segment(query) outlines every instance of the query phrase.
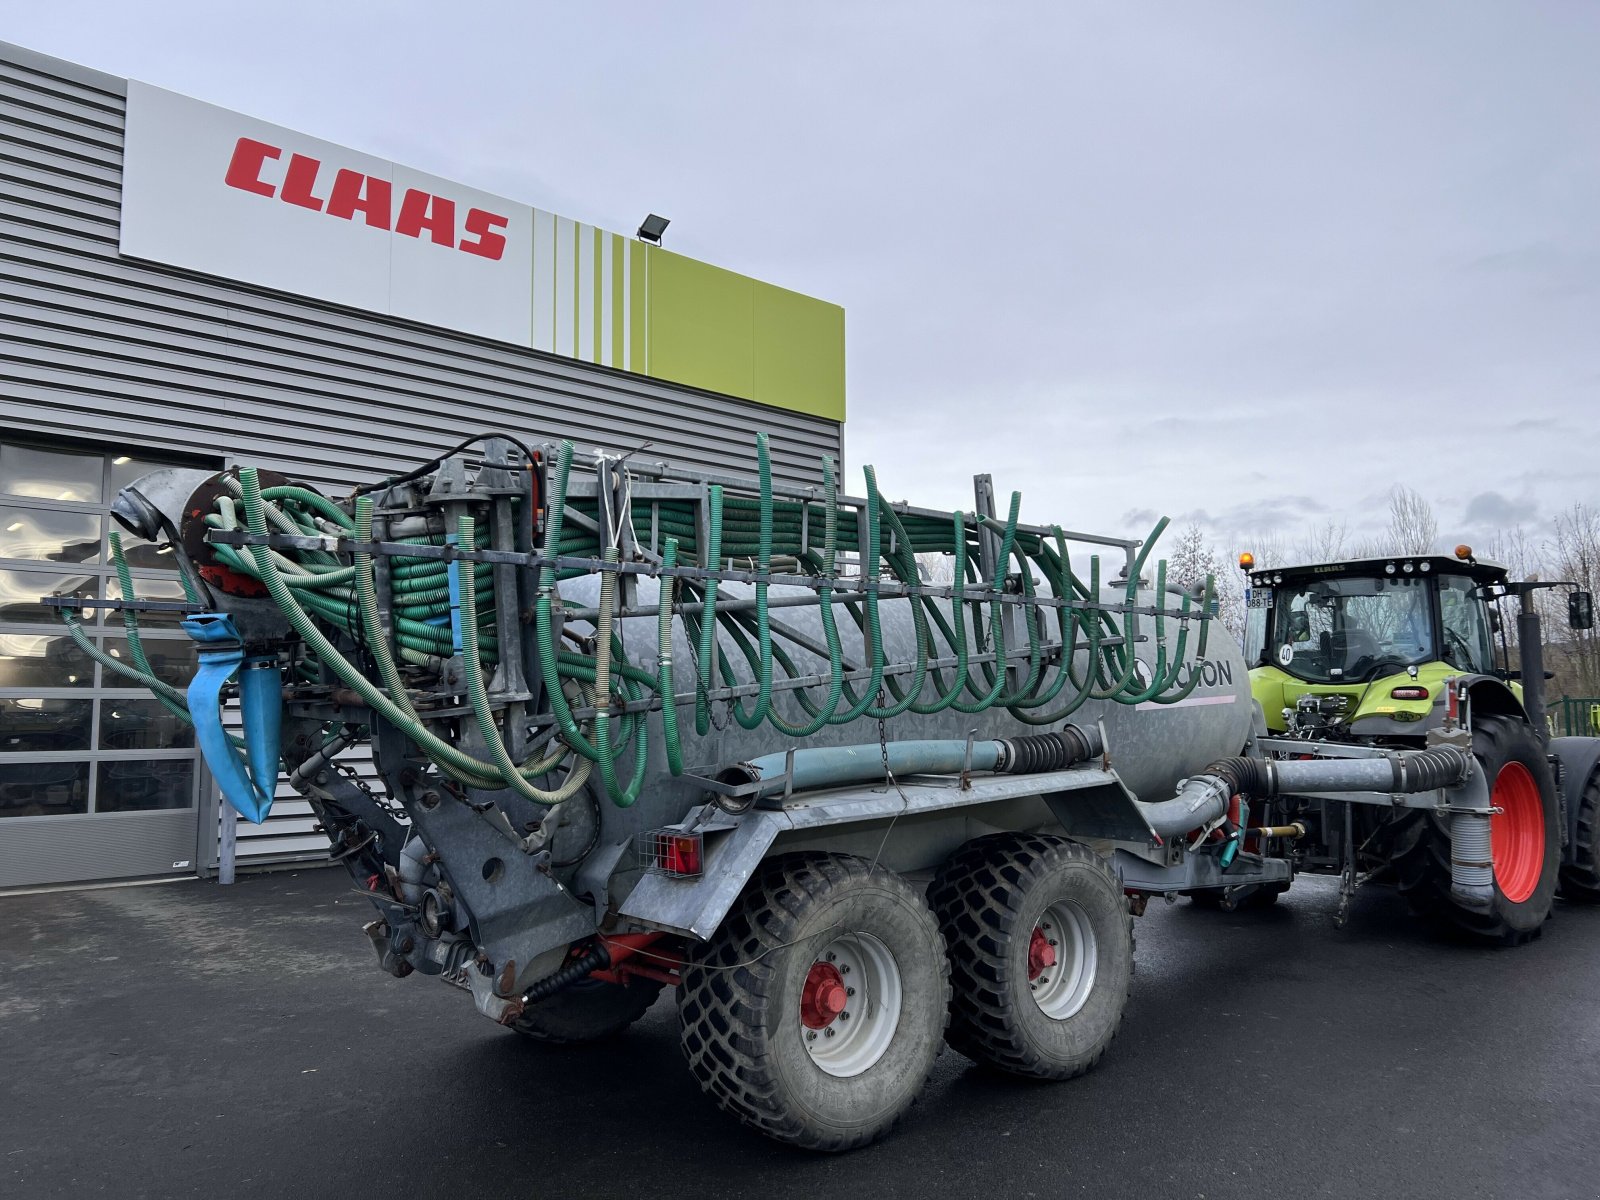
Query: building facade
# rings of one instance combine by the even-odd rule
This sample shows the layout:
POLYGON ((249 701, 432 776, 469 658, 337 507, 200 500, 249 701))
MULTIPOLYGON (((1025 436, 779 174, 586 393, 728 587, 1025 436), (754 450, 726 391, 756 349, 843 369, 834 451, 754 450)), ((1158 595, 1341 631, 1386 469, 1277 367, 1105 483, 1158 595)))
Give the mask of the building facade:
MULTIPOLYGON (((120 487, 156 465, 257 466, 287 473, 333 495, 429 457, 468 434, 503 428, 527 439, 571 438, 582 447, 634 449, 680 464, 754 471, 754 433, 769 432, 776 472, 788 482, 819 480, 821 455, 843 456, 843 310, 653 246, 164 91, 0 43, 0 888, 208 871, 216 864, 218 801, 185 725, 81 652, 41 596, 121 598, 108 550, 109 506, 120 487)), ((263 826, 239 826, 239 862, 322 856, 326 848, 303 801, 283 799, 263 826)), ((173 619, 142 618, 140 628, 154 670, 181 687, 195 664, 190 642, 173 619)), ((158 549, 127 538, 124 546, 140 597, 176 596, 175 574, 158 549)), ((114 657, 127 653, 120 614, 81 609, 84 631, 114 657)))

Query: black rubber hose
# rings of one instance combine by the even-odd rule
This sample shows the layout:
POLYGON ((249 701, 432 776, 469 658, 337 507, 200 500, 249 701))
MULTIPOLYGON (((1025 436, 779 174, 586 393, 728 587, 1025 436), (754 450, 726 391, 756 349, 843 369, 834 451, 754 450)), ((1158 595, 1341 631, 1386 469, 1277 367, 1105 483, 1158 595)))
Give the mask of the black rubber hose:
POLYGON ((596 971, 608 968, 611 964, 610 954, 603 943, 597 943, 577 958, 531 985, 523 995, 524 1004, 539 1002, 584 979, 596 971))
POLYGON ((1001 740, 1004 751, 1003 763, 998 769, 1005 773, 1026 774, 1062 769, 1098 756, 1103 752, 1103 744, 1098 728, 1087 729, 1067 724, 1060 732, 1026 736, 1001 740))

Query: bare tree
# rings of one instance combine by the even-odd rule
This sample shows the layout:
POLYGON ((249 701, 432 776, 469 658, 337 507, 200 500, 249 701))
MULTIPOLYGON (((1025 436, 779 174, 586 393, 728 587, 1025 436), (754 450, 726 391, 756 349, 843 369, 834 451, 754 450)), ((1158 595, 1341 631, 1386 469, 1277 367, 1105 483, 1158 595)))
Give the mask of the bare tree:
POLYGON ((1219 574, 1216 551, 1198 523, 1192 522, 1179 533, 1168 557, 1168 569, 1167 578, 1169 585, 1186 590, 1203 588, 1208 576, 1219 574))
POLYGON ((1346 522, 1330 519, 1322 525, 1308 528, 1294 549, 1295 559, 1309 563, 1328 562, 1344 557, 1348 534, 1346 522))
MULTIPOLYGON (((1600 510, 1584 503, 1577 503, 1555 517, 1551 565, 1556 579, 1571 581, 1592 594, 1600 584, 1600 510)), ((1572 670, 1567 685, 1582 696, 1600 696, 1600 640, 1595 630, 1571 631, 1566 629, 1564 600, 1549 619, 1549 635, 1553 641, 1559 636, 1562 640, 1565 660, 1572 670)))
POLYGON ((1390 518, 1385 538, 1385 552, 1395 554, 1423 554, 1431 551, 1437 538, 1437 523, 1430 504, 1419 492, 1398 483, 1391 491, 1389 505, 1390 518))

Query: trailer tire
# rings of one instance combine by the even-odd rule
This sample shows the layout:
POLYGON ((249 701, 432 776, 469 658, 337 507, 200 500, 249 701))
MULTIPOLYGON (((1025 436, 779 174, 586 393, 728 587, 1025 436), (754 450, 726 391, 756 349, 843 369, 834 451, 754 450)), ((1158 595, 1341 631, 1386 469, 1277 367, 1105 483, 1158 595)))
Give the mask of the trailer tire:
POLYGON ((973 840, 957 851, 937 876, 929 893, 950 952, 952 993, 949 1042, 958 1052, 991 1069, 1032 1079, 1061 1080, 1081 1075, 1096 1065, 1116 1035, 1127 1002, 1133 970, 1132 918, 1119 880, 1105 861, 1086 847, 1054 836, 999 834, 973 840))
POLYGON ((1190 900, 1196 908, 1226 912, 1264 910, 1275 906, 1280 896, 1289 890, 1290 884, 1285 882, 1262 884, 1249 884, 1234 888, 1208 889, 1190 894, 1190 900))
POLYGON ((548 1044, 576 1044, 596 1041, 622 1032, 642 1017, 654 1005, 662 984, 652 980, 635 978, 623 985, 593 980, 582 980, 547 998, 525 1008, 511 1027, 532 1040, 548 1044))
POLYGON ((949 994, 948 967, 938 925, 921 892, 894 873, 854 856, 806 853, 776 857, 764 863, 708 942, 684 964, 679 991, 681 1044, 693 1076, 723 1110, 767 1137, 808 1149, 836 1152, 863 1146, 889 1133, 920 1094, 942 1049, 949 994))
POLYGON ((1573 842, 1573 862, 1561 867, 1560 880, 1562 898, 1570 902, 1600 903, 1600 767, 1591 774, 1579 796, 1573 842))
POLYGON ((1540 743, 1525 721, 1501 715, 1484 715, 1473 722, 1473 752, 1490 785, 1492 802, 1507 811, 1492 818, 1495 861, 1492 908, 1486 914, 1457 905, 1451 894, 1451 840, 1448 825, 1431 812, 1418 812, 1416 840, 1395 859, 1399 888, 1417 913, 1442 927, 1502 945, 1518 945, 1538 937, 1552 906, 1561 856, 1560 808, 1549 766, 1540 743))

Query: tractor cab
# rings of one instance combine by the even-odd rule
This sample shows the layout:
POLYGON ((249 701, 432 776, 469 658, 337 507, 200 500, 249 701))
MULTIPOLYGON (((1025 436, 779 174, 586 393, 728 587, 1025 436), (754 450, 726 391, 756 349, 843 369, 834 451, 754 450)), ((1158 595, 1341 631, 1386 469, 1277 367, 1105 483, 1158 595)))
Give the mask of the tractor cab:
POLYGON ((1435 705, 1444 703, 1444 680, 1458 675, 1506 675, 1494 654, 1494 634, 1500 624, 1489 603, 1507 581, 1504 567, 1474 560, 1466 547, 1464 556, 1405 555, 1253 571, 1247 568, 1245 656, 1251 667, 1252 689, 1271 731, 1300 733, 1321 738, 1420 736, 1435 705))

